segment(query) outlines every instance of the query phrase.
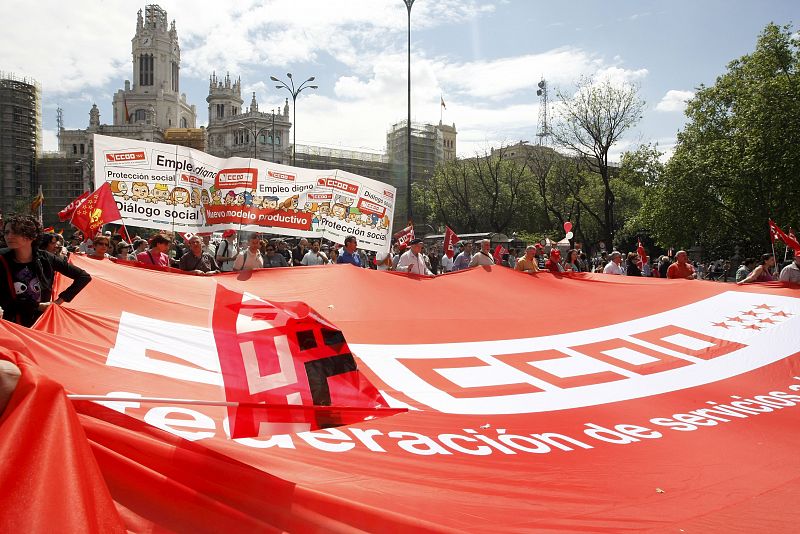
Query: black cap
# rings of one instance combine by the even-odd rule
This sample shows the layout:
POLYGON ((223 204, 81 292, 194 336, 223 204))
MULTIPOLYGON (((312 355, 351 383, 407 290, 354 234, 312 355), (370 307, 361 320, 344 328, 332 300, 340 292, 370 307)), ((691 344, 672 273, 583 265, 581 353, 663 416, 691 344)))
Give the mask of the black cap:
POLYGON ((411 245, 419 244, 423 243, 423 240, 418 238, 414 238, 416 239, 412 239, 409 243, 411 245))

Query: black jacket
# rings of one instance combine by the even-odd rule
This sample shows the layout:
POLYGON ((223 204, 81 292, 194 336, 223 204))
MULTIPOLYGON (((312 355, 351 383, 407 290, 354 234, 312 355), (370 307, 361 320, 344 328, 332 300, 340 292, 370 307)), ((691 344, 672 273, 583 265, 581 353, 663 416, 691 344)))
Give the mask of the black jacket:
MULTIPOLYGON (((73 279, 73 283, 57 296, 69 303, 91 280, 91 276, 85 271, 69 263, 64 259, 42 250, 34 249, 34 256, 32 266, 39 281, 42 301, 46 302, 51 300, 55 271, 73 279)), ((41 313, 34 311, 32 320, 26 317, 24 311, 18 304, 10 263, 14 261, 14 252, 11 248, 0 249, 0 306, 3 310, 3 318, 29 327, 41 313)))

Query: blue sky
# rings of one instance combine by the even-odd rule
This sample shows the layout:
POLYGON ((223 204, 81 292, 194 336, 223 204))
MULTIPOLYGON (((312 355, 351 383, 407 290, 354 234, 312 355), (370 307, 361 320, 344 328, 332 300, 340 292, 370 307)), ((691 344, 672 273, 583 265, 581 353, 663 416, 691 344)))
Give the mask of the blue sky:
MULTIPOLYGON (((529 0, 416 0, 412 13, 412 119, 425 122, 439 122, 441 94, 447 105, 443 122, 457 124, 459 154, 465 156, 505 143, 535 139, 538 117, 537 82, 542 75, 554 86, 569 94, 579 76, 597 76, 637 85, 648 106, 640 125, 620 142, 615 153, 652 141, 668 152, 684 122, 682 101, 700 84, 711 84, 731 60, 753 50, 758 33, 770 20, 783 25, 800 19, 800 3, 794 0, 726 1, 717 0, 536 2, 529 0)), ((304 92, 298 100, 298 143, 376 150, 384 148, 386 129, 406 115, 406 11, 402 0, 290 0, 222 2, 169 0, 159 3, 175 21, 182 49, 182 90, 198 109, 199 126, 208 122, 205 99, 211 70, 242 77, 246 107, 254 90, 262 111, 281 105, 286 95, 275 89, 268 76, 292 72, 298 80, 314 75, 320 90, 304 92)), ((103 123, 111 121, 111 95, 132 77, 131 46, 139 5, 126 0, 63 2, 6 0, 4 11, 15 13, 14 22, 0 34, 0 70, 35 78, 43 84, 44 149, 56 149, 55 126, 56 106, 63 107, 66 128, 86 128, 90 106, 97 103, 103 123)))

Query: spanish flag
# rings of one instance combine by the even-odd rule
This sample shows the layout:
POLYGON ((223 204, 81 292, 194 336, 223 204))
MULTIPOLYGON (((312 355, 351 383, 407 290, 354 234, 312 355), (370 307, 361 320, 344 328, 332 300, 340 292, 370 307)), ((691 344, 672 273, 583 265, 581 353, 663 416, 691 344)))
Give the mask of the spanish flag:
POLYGON ((44 197, 42 193, 40 188, 38 193, 33 199, 30 205, 30 210, 32 214, 37 214, 44 201, 44 197))

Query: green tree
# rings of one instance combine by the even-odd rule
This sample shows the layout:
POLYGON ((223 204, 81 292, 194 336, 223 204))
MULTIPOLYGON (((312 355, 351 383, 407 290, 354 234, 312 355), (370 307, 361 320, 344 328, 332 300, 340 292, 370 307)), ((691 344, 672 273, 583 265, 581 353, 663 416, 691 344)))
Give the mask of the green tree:
POLYGON ((687 106, 688 125, 679 133, 676 149, 663 174, 649 190, 639 220, 650 228, 661 245, 689 246, 697 242, 712 254, 729 254, 739 244, 744 252, 764 251, 770 244, 766 221, 771 217, 780 225, 800 224, 800 79, 797 74, 800 63, 800 44, 791 27, 769 24, 760 34, 753 52, 729 63, 727 70, 711 87, 701 86, 687 106))
MULTIPOLYGON (((612 243, 617 226, 615 215, 616 192, 612 180, 613 176, 609 163, 609 152, 622 135, 634 126, 641 118, 645 103, 638 95, 638 90, 635 86, 627 84, 619 85, 607 80, 598 81, 590 78, 584 78, 578 82, 575 93, 570 95, 558 90, 558 95, 561 101, 557 114, 558 119, 553 129, 553 136, 557 143, 574 154, 583 161, 587 168, 598 175, 602 184, 602 210, 594 215, 600 226, 603 239, 608 243, 612 243)), ((590 210, 589 203, 581 203, 584 209, 590 210)))
POLYGON ((428 223, 435 227, 446 224, 458 232, 504 232, 516 229, 522 208, 526 189, 530 187, 531 181, 525 158, 510 157, 506 146, 471 158, 458 159, 439 166, 433 176, 414 193, 415 202, 427 207, 428 223))

